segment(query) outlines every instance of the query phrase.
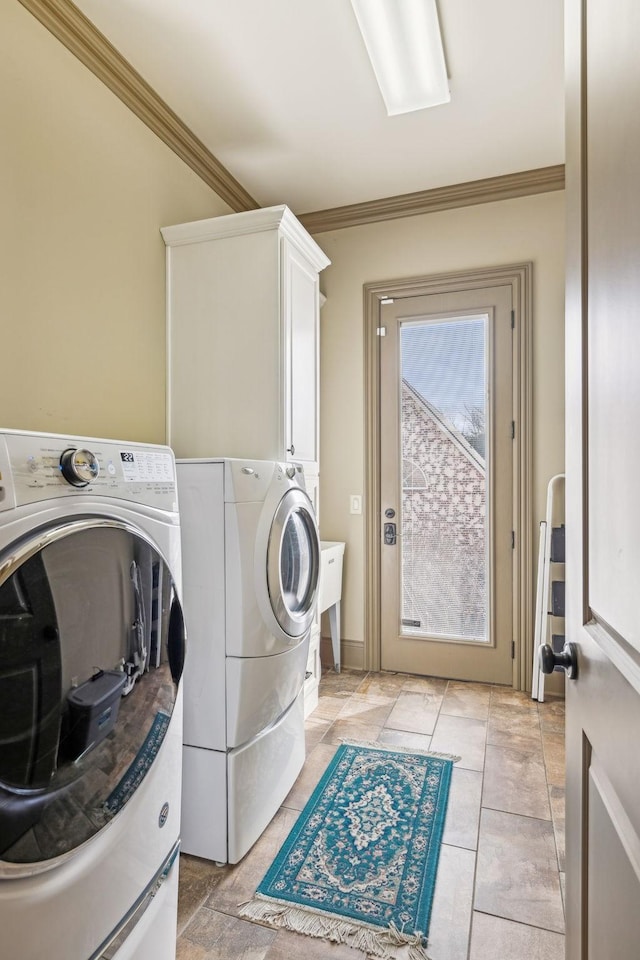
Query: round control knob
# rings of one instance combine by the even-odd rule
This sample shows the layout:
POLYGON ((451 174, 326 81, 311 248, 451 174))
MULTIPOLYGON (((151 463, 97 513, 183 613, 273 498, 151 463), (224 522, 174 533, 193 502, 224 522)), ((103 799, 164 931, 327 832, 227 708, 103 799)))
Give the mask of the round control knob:
POLYGON ((97 478, 100 470, 98 461, 94 454, 85 449, 69 448, 62 453, 60 460, 60 469, 65 480, 72 485, 78 487, 86 486, 97 478))

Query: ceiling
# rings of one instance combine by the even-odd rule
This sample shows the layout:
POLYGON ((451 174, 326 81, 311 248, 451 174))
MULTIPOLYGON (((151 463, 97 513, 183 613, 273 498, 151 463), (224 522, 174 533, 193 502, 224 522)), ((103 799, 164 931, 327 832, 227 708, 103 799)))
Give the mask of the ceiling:
POLYGON ((387 117, 349 0, 77 0, 73 1, 261 206, 285 203, 297 214, 358 203, 564 163, 563 4, 555 0, 438 0, 451 90, 451 103, 395 117, 387 117))

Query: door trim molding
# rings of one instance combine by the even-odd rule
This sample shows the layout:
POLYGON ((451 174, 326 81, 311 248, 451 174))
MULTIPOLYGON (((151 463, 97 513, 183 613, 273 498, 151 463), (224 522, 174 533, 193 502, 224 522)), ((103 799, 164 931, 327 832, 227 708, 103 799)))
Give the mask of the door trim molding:
POLYGON ((532 471, 533 455, 532 334, 532 262, 495 267, 482 268, 430 276, 364 284, 365 490, 364 550, 366 559, 364 617, 364 670, 379 670, 381 661, 380 582, 381 547, 380 538, 381 493, 378 464, 380 452, 379 420, 380 380, 378 334, 380 300, 390 296, 396 298, 450 293, 502 285, 511 285, 515 317, 513 345, 513 404, 516 433, 514 441, 514 490, 513 517, 515 536, 513 597, 513 625, 515 648, 513 667, 513 685, 515 689, 530 689, 533 654, 533 596, 532 528, 533 506, 532 471))

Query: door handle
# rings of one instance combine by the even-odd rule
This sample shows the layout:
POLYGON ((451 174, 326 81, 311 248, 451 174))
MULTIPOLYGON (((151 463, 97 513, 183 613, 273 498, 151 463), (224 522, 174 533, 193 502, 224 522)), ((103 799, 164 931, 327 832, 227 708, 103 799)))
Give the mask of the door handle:
POLYGON ((551 674, 556 666, 561 666, 566 672, 568 679, 576 679, 578 674, 578 665, 577 646, 573 643, 566 643, 561 653, 556 653, 549 644, 542 645, 539 649, 540 663, 542 672, 546 674, 551 674))
POLYGON ((396 528, 396 524, 390 522, 384 524, 384 545, 395 545, 397 540, 396 528))

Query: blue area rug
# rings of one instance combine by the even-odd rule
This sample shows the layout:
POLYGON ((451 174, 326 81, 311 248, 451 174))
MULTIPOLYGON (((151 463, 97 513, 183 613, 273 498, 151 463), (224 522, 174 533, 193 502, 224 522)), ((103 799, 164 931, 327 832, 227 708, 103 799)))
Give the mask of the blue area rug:
POLYGON ((426 946, 435 880, 454 759, 370 745, 341 745, 257 890, 254 899, 243 906, 240 915, 247 919, 342 943, 379 957, 421 960, 427 959, 426 946))

